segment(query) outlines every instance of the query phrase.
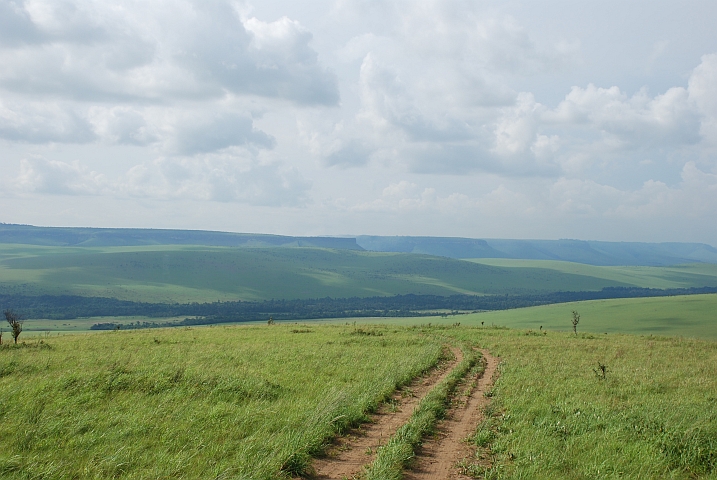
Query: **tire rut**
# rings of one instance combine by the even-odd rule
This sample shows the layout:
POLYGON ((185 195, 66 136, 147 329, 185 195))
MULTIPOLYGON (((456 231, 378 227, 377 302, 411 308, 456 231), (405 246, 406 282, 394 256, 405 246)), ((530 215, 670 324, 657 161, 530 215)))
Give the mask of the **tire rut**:
POLYGON ((484 395, 493 385, 499 362, 499 358, 491 356, 484 348, 481 352, 485 363, 485 369, 477 379, 476 385, 472 390, 465 404, 453 406, 449 411, 447 418, 438 425, 436 435, 425 441, 411 470, 405 472, 404 480, 427 480, 470 479, 470 477, 461 474, 457 465, 462 460, 471 456, 475 450, 464 440, 473 434, 478 424, 483 418, 483 408, 490 402, 484 395))
POLYGON ((339 480, 356 478, 364 471, 364 467, 373 461, 378 447, 386 443, 401 426, 406 423, 421 400, 427 393, 453 370, 463 358, 460 348, 450 347, 455 359, 435 369, 426 377, 419 378, 406 387, 399 390, 392 396, 392 400, 381 406, 376 414, 371 415, 371 421, 365 424, 343 436, 336 438, 326 457, 315 459, 313 463, 314 474, 311 478, 315 480, 339 480))

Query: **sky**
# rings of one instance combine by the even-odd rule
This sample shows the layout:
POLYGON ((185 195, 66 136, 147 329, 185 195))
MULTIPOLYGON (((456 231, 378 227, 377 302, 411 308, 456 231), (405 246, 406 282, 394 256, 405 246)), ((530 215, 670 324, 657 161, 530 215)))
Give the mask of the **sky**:
POLYGON ((413 235, 508 238, 717 243, 717 1, 438 0, 188 1, 0 0, 0 222, 55 226, 178 228, 295 235, 413 235))

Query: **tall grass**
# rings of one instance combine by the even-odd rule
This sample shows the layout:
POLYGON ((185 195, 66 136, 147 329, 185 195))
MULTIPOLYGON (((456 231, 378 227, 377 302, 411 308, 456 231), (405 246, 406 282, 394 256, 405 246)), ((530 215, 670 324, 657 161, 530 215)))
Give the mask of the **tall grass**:
POLYGON ((691 340, 674 337, 595 335, 583 334, 575 337, 565 333, 549 332, 546 336, 515 330, 476 329, 451 332, 462 338, 477 339, 503 359, 486 420, 478 429, 474 441, 479 451, 470 469, 476 478, 575 478, 717 478, 717 342, 691 340), (598 364, 607 366, 604 377, 598 364))
POLYGON ((407 330, 379 327, 382 336, 355 336, 349 326, 302 327, 303 334, 293 334, 291 326, 224 327, 123 332, 31 340, 17 347, 3 345, 0 351, 0 477, 14 479, 45 478, 228 478, 266 479, 285 478, 307 471, 310 456, 319 453, 328 438, 365 419, 365 412, 372 410, 397 387, 436 364, 442 354, 441 341, 432 335, 417 336, 407 330))

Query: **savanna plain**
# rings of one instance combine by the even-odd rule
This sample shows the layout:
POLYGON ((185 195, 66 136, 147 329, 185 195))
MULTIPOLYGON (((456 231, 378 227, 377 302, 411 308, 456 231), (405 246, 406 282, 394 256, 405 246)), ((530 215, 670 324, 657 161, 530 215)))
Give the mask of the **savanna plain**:
MULTIPOLYGON (((53 320, 29 319, 16 345, 5 328, 0 349, 0 477, 10 479, 201 478, 246 479, 317 478, 316 463, 335 454, 337 438, 349 438, 393 408, 396 397, 410 397, 416 384, 446 372, 427 394, 417 399, 408 420, 371 452, 355 478, 391 480, 410 475, 421 464, 424 443, 440 436, 442 421, 484 372, 488 353, 500 362, 488 389, 479 393, 485 402, 465 444, 469 451, 456 465, 456 474, 469 478, 717 478, 717 294, 584 301, 498 311, 409 318, 357 318, 86 332, 92 319, 53 320), (574 331, 570 321, 573 310, 582 316, 574 331), (59 335, 71 322, 77 333, 59 335)), ((4 246, 0 260, 0 283, 9 292, 107 294, 120 298, 139 292, 148 300, 191 301, 198 298, 270 298, 272 284, 290 298, 311 287, 322 293, 357 292, 366 295, 412 292, 497 294, 538 284, 552 290, 575 283, 585 290, 624 285, 665 288, 711 285, 715 279, 714 265, 607 268, 557 262, 490 260, 441 260, 436 257, 332 251, 323 249, 234 251, 218 248, 198 250, 186 247, 67 250, 46 247, 4 246), (252 271, 259 281, 234 282, 236 268, 252 271), (211 264, 223 265, 224 280, 211 277, 211 264)))
MULTIPOLYGON (((639 335, 589 334, 457 325, 323 324, 311 323, 124 331, 30 339, 15 346, 5 343, 0 351, 0 474, 5 478, 281 478, 312 474, 312 457, 320 457, 333 438, 362 423, 395 391, 451 355, 445 346, 484 347, 501 358, 500 374, 491 392, 485 418, 471 439, 477 452, 462 463, 463 472, 476 478, 715 478, 717 459, 717 342, 705 340, 639 335)), ((423 433, 428 435, 445 410, 452 389, 444 390, 423 433)), ((410 457, 421 450, 417 441, 401 464, 410 468, 410 457)))

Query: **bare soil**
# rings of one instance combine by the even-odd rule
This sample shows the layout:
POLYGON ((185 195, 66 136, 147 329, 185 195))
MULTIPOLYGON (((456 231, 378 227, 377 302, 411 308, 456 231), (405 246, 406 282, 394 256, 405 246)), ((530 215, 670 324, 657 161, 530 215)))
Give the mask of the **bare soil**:
POLYGON ((471 478, 460 473, 458 465, 463 459, 473 457, 475 450, 465 439, 474 433, 478 424, 483 418, 483 410, 490 400, 484 395, 492 387, 499 362, 498 358, 492 356, 485 350, 481 350, 485 364, 485 369, 477 378, 467 379, 469 389, 467 398, 463 396, 456 396, 445 420, 438 425, 436 435, 425 441, 411 470, 407 471, 404 477, 407 480, 432 480, 465 479, 471 478), (475 386, 471 387, 474 382, 475 386))
POLYGON ((365 424, 343 436, 336 438, 333 445, 329 449, 325 458, 316 459, 313 464, 315 474, 312 478, 319 480, 331 479, 340 480, 357 478, 364 471, 364 467, 373 461, 378 447, 386 443, 397 430, 401 426, 406 423, 421 400, 432 388, 448 375, 463 358, 462 352, 457 348, 450 348, 456 359, 445 363, 395 393, 390 400, 382 405, 376 414, 372 415, 370 422, 365 424))

